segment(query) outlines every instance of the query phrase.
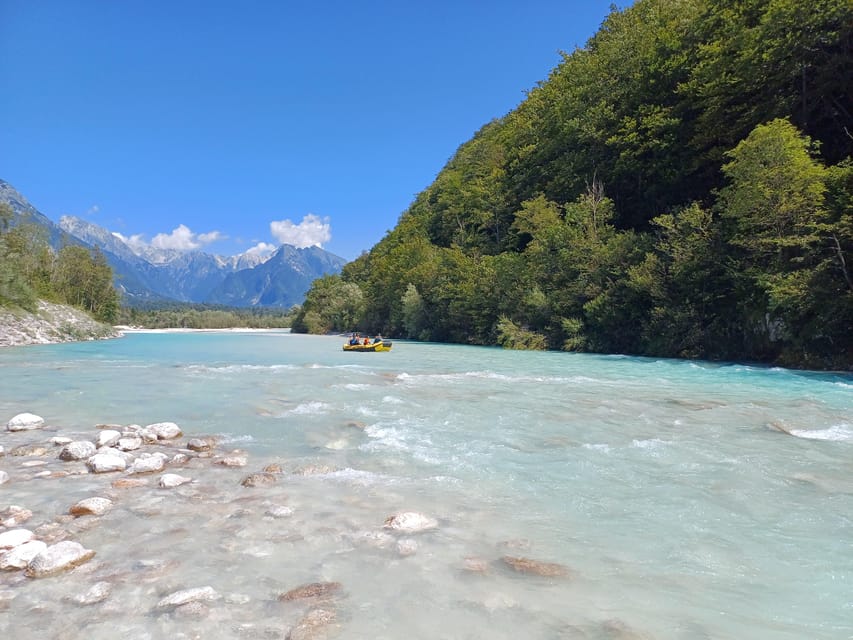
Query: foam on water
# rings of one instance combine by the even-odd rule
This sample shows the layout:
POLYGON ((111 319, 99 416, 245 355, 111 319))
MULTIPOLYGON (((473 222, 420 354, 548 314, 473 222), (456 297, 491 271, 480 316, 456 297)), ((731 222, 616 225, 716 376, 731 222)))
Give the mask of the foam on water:
POLYGON ((339 338, 266 334, 133 334, 122 340, 0 350, 0 422, 26 410, 46 417, 50 431, 0 435, 0 466, 11 478, 0 490, 0 510, 13 503, 33 510, 33 523, 50 522, 80 498, 108 493, 116 498, 109 515, 66 523, 69 536, 97 552, 96 560, 67 575, 35 581, 0 573, 0 638, 63 638, 162 637, 285 637, 313 604, 280 602, 277 596, 302 584, 340 581, 344 593, 330 602, 341 637, 406 638, 599 638, 825 640, 853 637, 849 540, 853 539, 853 482, 850 478, 853 401, 851 376, 806 373, 752 366, 610 356, 529 352, 398 342, 392 352, 358 356, 341 352, 339 338), (9 455, 13 447, 66 433, 93 440, 97 423, 143 424, 168 420, 178 422, 186 436, 219 434, 222 454, 238 447, 250 456, 246 469, 216 467, 201 457, 174 471, 194 480, 174 490, 149 489, 110 490, 110 479, 83 474, 59 478, 35 477, 42 469, 71 469, 51 454, 45 467, 26 468, 27 457, 9 455), (207 585, 221 596, 193 614, 156 610, 158 601, 177 590, 207 585), (439 524, 434 530, 404 535, 383 526, 389 516, 405 511, 424 513, 439 524), (528 575, 508 568, 506 555, 567 567, 569 578, 528 575), (241 479, 274 463, 285 471, 276 483, 249 489, 241 479), (108 582, 113 593, 102 602, 85 608, 73 600, 98 582, 108 582))

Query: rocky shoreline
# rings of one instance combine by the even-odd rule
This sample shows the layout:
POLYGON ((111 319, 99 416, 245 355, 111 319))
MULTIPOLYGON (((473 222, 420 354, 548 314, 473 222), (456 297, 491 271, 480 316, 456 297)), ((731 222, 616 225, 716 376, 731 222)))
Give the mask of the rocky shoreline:
MULTIPOLYGON (((74 639, 85 625, 88 637, 114 637, 146 631, 145 637, 213 637, 222 624, 230 626, 236 637, 273 637, 306 640, 331 637, 341 631, 352 614, 351 601, 361 587, 343 579, 340 558, 352 551, 386 556, 391 563, 418 556, 430 559, 429 544, 445 524, 441 518, 412 510, 388 511, 362 488, 327 481, 337 470, 324 465, 261 459, 257 471, 246 473, 250 455, 246 451, 224 449, 216 436, 186 437, 178 425, 168 421, 145 426, 97 424, 94 431, 60 431, 35 414, 23 413, 10 418, 0 436, 0 635, 20 638, 48 636, 20 634, 30 617, 14 610, 38 611, 49 637, 74 639), (309 551, 310 575, 281 558, 302 558, 309 551), (240 579, 232 570, 255 560, 259 569, 240 579), (348 516, 332 516, 331 506, 354 509, 348 516)), ((525 547, 524 542, 510 542, 495 551, 495 556, 459 556, 454 571, 488 581, 521 573, 535 580, 567 580, 570 572, 563 565, 505 554, 525 547)))
POLYGON ((41 300, 39 304, 37 313, 0 308, 0 346, 18 346, 92 340, 120 337, 122 333, 112 326, 97 322, 84 312, 69 306, 52 303, 41 300))

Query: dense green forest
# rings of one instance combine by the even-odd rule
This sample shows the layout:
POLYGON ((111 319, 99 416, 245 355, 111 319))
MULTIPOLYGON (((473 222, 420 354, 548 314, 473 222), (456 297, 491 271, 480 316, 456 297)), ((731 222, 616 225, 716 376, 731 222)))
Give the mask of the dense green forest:
POLYGON ((290 327, 296 311, 286 311, 276 308, 237 308, 214 305, 179 303, 160 303, 149 308, 137 306, 131 307, 125 306, 120 309, 117 320, 118 324, 154 329, 165 328, 216 329, 231 328, 275 328, 290 327))
POLYGON ((394 228, 373 249, 345 267, 342 275, 317 280, 293 326, 299 331, 359 330, 433 341, 695 358, 760 361, 815 368, 853 368, 853 5, 849 0, 638 0, 629 8, 612 11, 587 45, 572 52, 508 115, 485 126, 458 150, 428 188, 418 195, 394 228))
POLYGON ((89 312, 94 318, 106 323, 114 322, 119 312, 119 295, 113 285, 113 272, 102 253, 71 244, 64 246, 57 252, 52 249, 44 236, 44 230, 32 224, 12 226, 13 212, 7 203, 0 203, 0 306, 18 307, 30 311, 36 311, 39 298, 71 305, 89 312))

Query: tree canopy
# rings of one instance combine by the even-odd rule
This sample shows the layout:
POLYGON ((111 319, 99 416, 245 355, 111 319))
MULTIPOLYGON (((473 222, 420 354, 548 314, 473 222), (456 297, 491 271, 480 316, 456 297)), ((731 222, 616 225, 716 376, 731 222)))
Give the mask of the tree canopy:
POLYGON ((418 195, 394 228, 373 249, 345 267, 340 277, 316 284, 303 311, 302 330, 359 330, 426 340, 698 358, 755 360, 816 368, 853 368, 853 65, 853 4, 845 0, 639 0, 630 7, 612 12, 584 47, 571 51, 511 114, 487 124, 459 148, 431 185, 418 195))

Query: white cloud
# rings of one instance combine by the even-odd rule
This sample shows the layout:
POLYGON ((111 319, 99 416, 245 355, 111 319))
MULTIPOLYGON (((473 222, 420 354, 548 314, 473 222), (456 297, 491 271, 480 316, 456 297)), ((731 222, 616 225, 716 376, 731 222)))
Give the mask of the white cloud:
POLYGON ((181 224, 169 234, 159 233, 150 242, 146 241, 143 234, 137 234, 127 237, 118 232, 112 232, 113 235, 124 242, 136 252, 151 247, 158 249, 185 251, 197 249, 216 241, 226 239, 225 235, 218 231, 197 234, 193 232, 186 225, 181 224))
POLYGON ((260 257, 264 257, 273 253, 277 248, 275 245, 268 243, 264 242, 260 242, 244 252, 247 255, 256 255, 260 257))
POLYGON ((118 232, 112 232, 113 237, 114 236, 126 244, 134 250, 139 250, 147 247, 148 243, 144 239, 143 234, 137 234, 127 237, 118 232))
POLYGON ((95 204, 90 207, 87 211, 85 215, 88 216, 92 216, 96 215, 99 211, 100 210, 99 206, 95 204))
POLYGON ((313 246, 321 246, 331 239, 331 229, 328 218, 322 218, 313 214, 307 214, 299 224, 294 224, 290 219, 270 222, 270 231, 279 243, 292 245, 298 248, 303 248, 313 246))
POLYGON ((173 230, 170 234, 160 233, 153 238, 150 244, 153 247, 159 249, 170 249, 184 251, 198 249, 204 245, 209 244, 214 241, 224 239, 224 236, 218 231, 214 231, 201 234, 197 234, 193 232, 185 225, 181 224, 173 230))

